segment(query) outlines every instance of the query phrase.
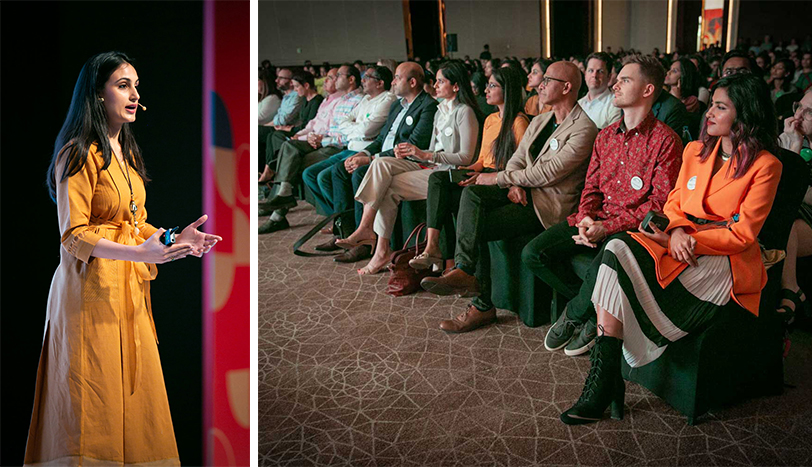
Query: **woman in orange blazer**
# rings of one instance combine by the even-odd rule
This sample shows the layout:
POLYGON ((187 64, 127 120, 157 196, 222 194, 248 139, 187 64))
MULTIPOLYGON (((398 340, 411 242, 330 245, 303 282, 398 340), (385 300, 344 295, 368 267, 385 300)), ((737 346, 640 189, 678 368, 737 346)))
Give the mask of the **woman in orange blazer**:
POLYGON ((606 242, 599 256, 600 266, 594 278, 592 301, 596 309, 600 331, 591 355, 592 365, 582 395, 574 406, 560 416, 565 424, 583 424, 599 420, 607 406, 612 406, 612 418, 622 418, 625 387, 620 371, 621 354, 632 367, 642 366, 658 358, 671 343, 708 323, 719 309, 732 299, 748 311, 757 315, 761 290, 767 281, 757 237, 770 211, 780 178, 782 165, 773 155, 777 142, 774 112, 766 83, 752 75, 741 74, 721 79, 716 85, 700 140, 686 146, 678 180, 664 207, 669 222, 664 232, 651 225, 651 230, 618 235, 606 242))

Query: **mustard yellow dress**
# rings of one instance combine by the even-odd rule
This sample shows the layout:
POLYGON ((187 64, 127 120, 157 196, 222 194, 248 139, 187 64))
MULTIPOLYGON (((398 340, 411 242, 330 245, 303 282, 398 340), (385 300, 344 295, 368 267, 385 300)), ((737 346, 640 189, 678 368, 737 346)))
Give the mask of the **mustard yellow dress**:
POLYGON ((102 169, 104 162, 100 151, 93 145, 82 171, 56 185, 59 224, 61 235, 60 262, 53 279, 49 295, 42 351, 39 363, 34 405, 25 458, 25 465, 84 466, 109 465, 138 465, 159 466, 180 464, 159 357, 150 301, 149 283, 157 274, 156 265, 90 257, 95 245, 102 238, 125 245, 141 244, 158 229, 146 223, 144 183, 132 168, 128 169, 137 210, 134 220, 129 208, 130 192, 124 168, 114 157, 107 169, 102 169))

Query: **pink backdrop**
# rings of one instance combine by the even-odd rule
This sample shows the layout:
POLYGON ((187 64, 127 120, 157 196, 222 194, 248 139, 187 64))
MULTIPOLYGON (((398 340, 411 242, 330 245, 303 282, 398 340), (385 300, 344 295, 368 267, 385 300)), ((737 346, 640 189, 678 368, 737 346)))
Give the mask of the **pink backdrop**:
POLYGON ((247 85, 250 80, 250 6, 248 1, 207 1, 204 8, 204 184, 205 212, 211 217, 205 226, 225 239, 204 260, 204 440, 206 465, 230 466, 250 464, 249 390, 250 346, 250 285, 249 172, 250 95, 247 85))

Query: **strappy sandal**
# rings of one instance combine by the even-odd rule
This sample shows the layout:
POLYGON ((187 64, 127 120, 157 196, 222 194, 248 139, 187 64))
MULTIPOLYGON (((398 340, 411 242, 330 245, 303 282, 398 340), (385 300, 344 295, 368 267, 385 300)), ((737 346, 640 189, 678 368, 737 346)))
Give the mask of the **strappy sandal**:
POLYGON ((804 295, 801 289, 794 291, 785 288, 780 291, 780 299, 787 299, 793 302, 794 308, 791 308, 787 305, 782 305, 777 308, 778 313, 782 314, 785 322, 790 325, 794 320, 796 314, 803 310, 808 310, 810 307, 810 303, 802 296, 804 295))
POLYGON ((441 268, 443 262, 443 258, 430 256, 427 252, 423 252, 409 261, 409 266, 416 270, 423 270, 427 269, 432 268, 432 271, 436 271, 441 268))

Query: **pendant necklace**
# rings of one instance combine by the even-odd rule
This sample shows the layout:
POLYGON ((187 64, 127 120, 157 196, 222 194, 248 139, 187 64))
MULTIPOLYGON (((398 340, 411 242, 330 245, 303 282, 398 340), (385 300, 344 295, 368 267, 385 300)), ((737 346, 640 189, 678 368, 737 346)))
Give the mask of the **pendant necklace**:
POLYGON ((116 156, 114 152, 117 161, 125 176, 126 181, 127 181, 130 193, 130 201, 129 208, 132 218, 135 230, 136 235, 140 233, 138 226, 138 222, 136 219, 136 213, 138 208, 134 200, 134 196, 131 181, 131 179, 129 175, 128 164, 125 163, 123 169, 122 164, 117 155, 116 156))

